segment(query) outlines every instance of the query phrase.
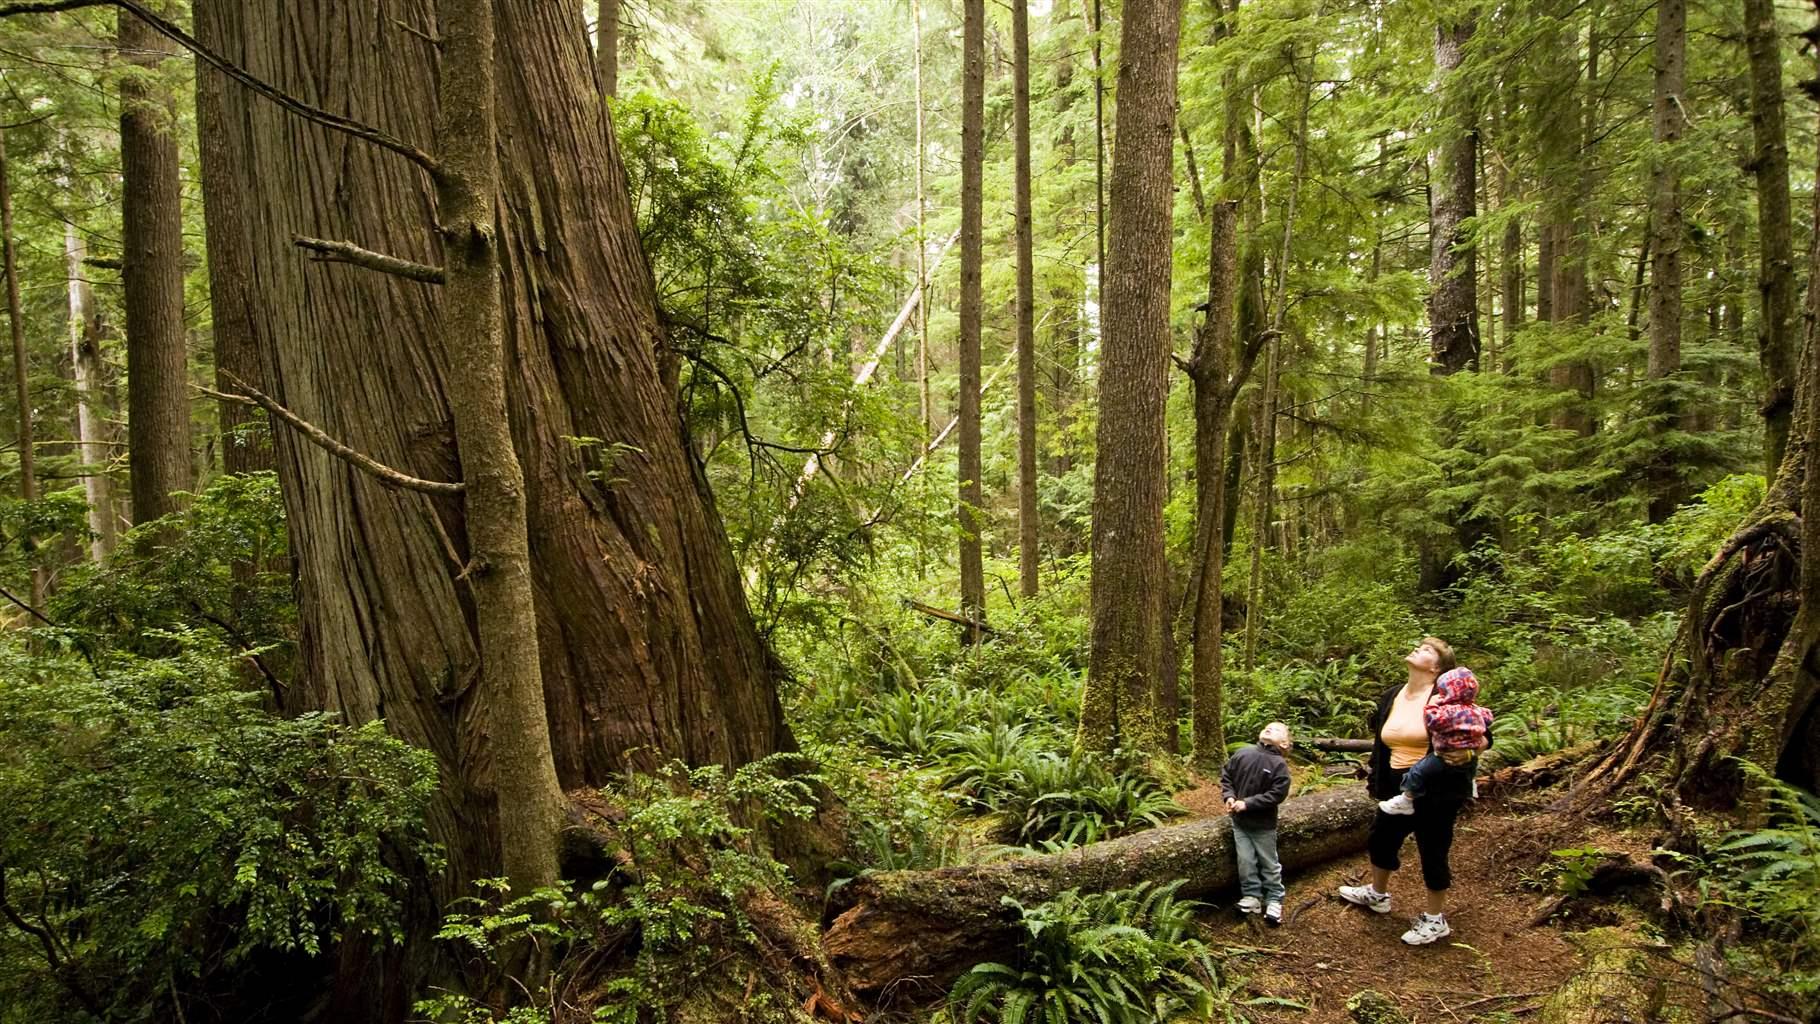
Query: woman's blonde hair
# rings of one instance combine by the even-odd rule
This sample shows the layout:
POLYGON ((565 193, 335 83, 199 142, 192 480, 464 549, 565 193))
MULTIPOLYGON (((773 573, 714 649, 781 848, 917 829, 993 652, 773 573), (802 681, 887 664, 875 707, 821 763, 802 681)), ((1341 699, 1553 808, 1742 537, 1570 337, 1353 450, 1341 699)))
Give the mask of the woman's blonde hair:
POLYGON ((1458 663, 1454 650, 1446 641, 1434 636, 1426 636, 1421 640, 1421 644, 1429 647, 1436 653, 1436 664, 1437 674, 1443 674, 1457 667, 1458 663))

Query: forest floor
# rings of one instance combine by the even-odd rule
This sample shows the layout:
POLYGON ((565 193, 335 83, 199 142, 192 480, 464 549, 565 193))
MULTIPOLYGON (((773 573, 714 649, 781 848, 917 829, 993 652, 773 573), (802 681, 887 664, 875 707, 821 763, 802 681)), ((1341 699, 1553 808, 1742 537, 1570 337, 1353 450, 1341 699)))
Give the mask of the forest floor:
MULTIPOLYGON (((1402 868, 1392 877, 1393 912, 1378 915, 1342 901, 1334 889, 1365 880, 1370 866, 1362 852, 1286 878, 1285 925, 1274 930, 1220 902, 1206 916, 1216 946, 1249 947, 1258 951, 1229 962, 1246 981, 1240 999, 1266 997, 1291 1001, 1304 1008, 1253 1006, 1244 1011, 1254 1022, 1350 1023, 1345 1003, 1354 993, 1371 988, 1392 998, 1415 1024, 1532 1019, 1544 1000, 1583 964, 1562 928, 1528 923, 1553 892, 1553 885, 1534 882, 1554 848, 1589 847, 1648 855, 1634 835, 1568 820, 1547 811, 1500 800, 1480 800, 1460 822, 1453 854, 1454 884, 1447 913, 1453 935, 1428 946, 1410 947, 1399 940, 1424 901, 1414 841, 1405 846, 1402 868)), ((1223 814, 1216 784, 1187 790, 1176 797, 1195 816, 1223 814)))

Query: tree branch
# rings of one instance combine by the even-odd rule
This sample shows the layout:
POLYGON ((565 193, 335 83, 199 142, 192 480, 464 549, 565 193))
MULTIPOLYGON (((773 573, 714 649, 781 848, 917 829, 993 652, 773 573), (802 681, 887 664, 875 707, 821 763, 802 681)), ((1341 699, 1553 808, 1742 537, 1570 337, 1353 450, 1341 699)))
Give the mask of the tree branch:
POLYGON ((443 269, 368 250, 349 242, 319 239, 298 235, 293 237, 294 245, 317 254, 315 262, 345 263, 382 273, 430 284, 442 284, 446 278, 443 269))
POLYGON ((180 27, 153 12, 137 0, 41 0, 30 2, 0 5, 0 18, 26 14, 58 13, 93 7, 108 6, 117 7, 134 15, 208 64, 291 113, 401 155, 435 176, 440 175, 440 165, 434 157, 411 144, 365 124, 311 105, 284 92, 209 49, 180 27))
POLYGON ((299 432, 313 443, 374 477, 382 486, 439 495, 462 494, 465 489, 465 483, 431 481, 409 476, 341 443, 268 396, 223 369, 222 374, 245 394, 230 394, 199 386, 199 390, 216 399, 258 406, 299 432))
POLYGON ((1283 331, 1272 328, 1259 333, 1246 344, 1241 352, 1239 362, 1232 379, 1228 384, 1226 399, 1228 404, 1234 402, 1251 373, 1262 348, 1272 339, 1281 335, 1283 331))

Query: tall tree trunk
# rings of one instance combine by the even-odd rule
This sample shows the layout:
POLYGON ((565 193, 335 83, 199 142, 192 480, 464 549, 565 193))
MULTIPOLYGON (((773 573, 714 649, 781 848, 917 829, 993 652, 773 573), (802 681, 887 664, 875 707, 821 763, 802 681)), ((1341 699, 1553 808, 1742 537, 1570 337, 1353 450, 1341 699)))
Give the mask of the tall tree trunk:
MULTIPOLYGON (((236 393, 235 379, 267 391, 251 305, 254 292, 253 271, 249 249, 246 203, 233 168, 245 156, 230 150, 225 105, 226 75, 199 62, 196 73, 196 104, 208 263, 210 306, 217 390, 236 393)), ((275 467, 269 422, 264 412, 239 402, 221 401, 218 406, 223 471, 229 474, 268 471, 275 467)), ((204 46, 219 48, 222 34, 220 5, 234 0, 195 0, 192 5, 196 36, 204 46)))
POLYGON ((1196 505, 1192 607, 1192 764, 1204 773, 1214 771, 1224 760, 1226 747, 1223 718, 1223 582, 1224 554, 1220 531, 1229 497, 1224 462, 1232 408, 1258 350, 1255 339, 1247 339, 1235 366, 1231 357, 1235 339, 1238 289, 1238 201, 1225 199, 1211 207, 1207 315, 1189 364, 1194 393, 1195 429, 1196 505))
POLYGON ((65 222, 65 265, 68 278, 68 329, 76 403, 77 450, 83 467, 91 560, 100 564, 114 549, 117 531, 108 468, 111 460, 106 443, 102 402, 103 365, 100 352, 101 320, 86 274, 86 245, 72 222, 65 222))
MULTIPOLYGON (((960 583, 963 614, 974 623, 984 622, 985 594, 982 547, 981 417, 979 396, 981 376, 984 47, 984 0, 963 0, 962 197, 961 266, 959 330, 959 418, 958 441, 960 583)), ((981 638, 978 629, 970 629, 969 642, 978 643, 981 638)))
POLYGON ((935 430, 929 369, 928 312, 932 304, 928 292, 930 283, 927 262, 926 214, 927 208, 925 181, 926 166, 925 107, 923 87, 921 0, 911 0, 915 85, 916 192, 917 220, 917 267, 919 292, 922 296, 915 314, 917 319, 917 367, 920 419, 922 426, 922 446, 926 449, 933 439, 935 430))
POLYGON ((181 186, 174 98, 156 82, 147 81, 172 54, 172 44, 136 16, 122 10, 118 19, 118 43, 123 59, 146 70, 121 81, 121 143, 123 190, 123 275, 128 374, 129 457, 134 522, 145 523, 179 509, 177 493, 194 487, 184 316, 181 186))
MULTIPOLYGON (((11 189, 4 131, 0 129, 0 250, 3 254, 3 266, 14 368, 15 396, 18 409, 18 428, 17 441, 20 469, 20 496, 25 502, 35 502, 38 496, 35 463, 35 443, 32 405, 21 299, 18 279, 11 189)), ((42 567, 34 567, 31 576, 31 603, 34 608, 43 609, 45 575, 42 567)))
MULTIPOLYGON (((1584 65, 1575 58, 1578 50, 1577 29, 1569 16, 1565 16, 1566 57, 1556 60, 1554 79, 1544 104, 1542 135, 1547 141, 1548 188, 1555 198, 1549 227, 1553 235, 1551 250, 1550 310, 1555 324, 1582 325, 1587 321, 1589 294, 1587 279, 1590 244, 1587 199, 1591 172, 1580 144, 1586 142, 1590 93, 1597 85, 1598 33, 1591 32, 1584 65)), ((1555 413, 1554 427, 1583 436, 1591 435, 1594 425, 1589 404, 1593 382, 1592 368, 1581 358, 1563 359, 1549 371, 1554 388, 1571 395, 1555 413)))
POLYGON ((1759 270, 1760 314, 1757 343, 1765 388, 1760 411, 1766 429, 1766 469, 1772 476, 1780 465, 1788 440, 1795 399, 1796 319, 1789 166, 1782 81, 1782 38, 1777 26, 1775 0, 1743 0, 1744 24, 1750 68, 1751 114, 1755 152, 1751 163, 1756 177, 1760 251, 1759 270))
POLYGON ((562 802, 544 709, 523 471, 513 445, 505 379, 505 349, 495 211, 500 175, 496 161, 495 0, 440 0, 442 52, 436 137, 442 168, 436 179, 436 225, 444 240, 444 345, 452 367, 447 392, 463 482, 468 547, 464 571, 473 600, 479 678, 492 750, 491 788, 497 801, 502 868, 519 894, 554 883, 558 877, 557 838, 562 819, 562 802))
MULTIPOLYGON (((1675 397, 1670 380, 1681 370, 1682 290, 1681 250, 1684 231, 1677 149, 1687 126, 1684 99, 1686 26, 1686 0, 1657 0, 1653 112, 1656 161, 1653 177, 1649 223, 1653 254, 1650 295, 1650 334, 1647 369, 1652 388, 1660 388, 1649 409, 1659 435, 1682 430, 1682 403, 1675 397)), ((1651 522, 1662 522, 1679 506, 1684 492, 1673 454, 1659 442, 1652 460, 1648 515, 1651 522)))
POLYGON ((1440 24, 1436 30, 1435 63, 1446 125, 1439 150, 1433 156, 1430 214, 1431 259, 1428 310, 1431 335, 1431 371, 1447 376, 1477 365, 1480 349, 1475 251, 1464 225, 1476 214, 1477 168, 1477 130, 1472 98, 1460 72, 1474 27, 1470 20, 1456 25, 1440 24))
MULTIPOLYGON (((482 207, 444 212, 445 237, 424 222, 440 191, 419 167, 289 114, 235 86, 225 96, 231 147, 238 152, 260 290, 253 305, 267 376, 278 400, 347 445, 420 478, 488 475, 503 457, 456 430, 459 357, 445 342, 450 328, 480 322, 457 309, 456 295, 357 267, 309 263, 293 249, 292 236, 338 238, 479 280, 471 261, 494 252, 503 324, 505 411, 522 472, 538 667, 557 778, 566 789, 599 786, 620 772, 669 760, 736 765, 794 747, 775 693, 773 661, 759 638, 704 477, 691 458, 679 409, 677 357, 663 334, 618 152, 603 119, 579 4, 495 0, 498 193, 482 207), (606 438, 612 447, 578 446, 573 438, 606 438)), ((286 709, 329 709, 356 723, 383 717, 394 732, 439 757, 445 783, 429 823, 450 858, 436 894, 445 899, 504 864, 495 781, 502 768, 499 727, 479 575, 510 576, 514 568, 461 500, 388 490, 364 473, 284 430, 275 445, 299 576, 301 666, 286 709)), ((443 22, 430 0, 392 0, 384 17, 331 0, 247 0, 222 6, 225 56, 303 101, 360 111, 394 137, 429 139, 438 119, 438 63, 456 56, 402 27, 443 22)))
POLYGON ((599 0, 597 7, 596 48, 597 73, 603 108, 610 106, 605 101, 617 98, 618 90, 620 46, 620 18, 621 0, 599 0))
POLYGON ((1014 67, 1014 177, 1017 265, 1016 334, 1019 477, 1019 560, 1020 594, 1027 599, 1037 596, 1039 589, 1040 550, 1039 543, 1035 341, 1034 332, 1034 285, 1030 139, 1029 38, 1026 0, 1012 0, 1014 67))
POLYGON ((1124 7, 1121 35, 1112 209, 1105 276, 1092 538, 1091 654, 1080 728, 1081 745, 1091 749, 1157 750, 1163 732, 1157 719, 1154 694, 1157 676, 1165 658, 1167 572, 1162 511, 1167 481, 1165 415, 1170 355, 1168 320, 1172 259, 1173 159, 1176 105, 1176 71, 1181 12, 1179 0, 1129 0, 1124 7))
POLYGON ((1255 463, 1248 582, 1245 601, 1245 629, 1243 651, 1243 669, 1249 673, 1255 669, 1258 643, 1262 625, 1263 586, 1262 555, 1269 542, 1275 475, 1274 467, 1277 436, 1276 424, 1282 346, 1280 337, 1272 336, 1266 344, 1263 359, 1265 363, 1263 385, 1255 397, 1252 423, 1255 463))

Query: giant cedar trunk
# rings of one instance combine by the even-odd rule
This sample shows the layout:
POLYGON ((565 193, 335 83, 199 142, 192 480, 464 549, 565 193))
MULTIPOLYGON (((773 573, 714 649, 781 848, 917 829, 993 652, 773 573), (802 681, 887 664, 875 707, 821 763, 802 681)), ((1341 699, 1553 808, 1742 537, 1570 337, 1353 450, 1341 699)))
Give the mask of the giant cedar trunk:
MULTIPOLYGON (((122 254, 128 377, 129 460, 134 521, 144 523, 178 509, 176 493, 193 487, 184 311, 181 186, 174 100, 160 84, 135 74, 121 80, 121 148, 123 185, 122 254)), ((153 72, 172 54, 172 44, 136 16, 121 10, 118 21, 118 42, 124 60, 153 72)))
POLYGON ((1103 750, 1117 745, 1148 752, 1157 749, 1163 732, 1156 716, 1154 689, 1165 657, 1165 596, 1168 590, 1162 516, 1166 485, 1165 411, 1170 351, 1168 324, 1172 253, 1173 157, 1180 0, 1132 0, 1125 5, 1122 22, 1110 232, 1105 277, 1092 544, 1091 655, 1080 728, 1082 745, 1103 750))
MULTIPOLYGON (((677 407, 675 359, 659 326, 652 280, 638 242, 623 169, 594 86, 579 1, 501 0, 497 5, 499 195, 496 205, 508 410, 525 486, 538 639, 551 746, 564 787, 599 785, 615 772, 670 757, 738 765, 792 745, 773 688, 772 667, 751 620, 705 481, 689 456, 677 407)), ((338 238, 425 263, 443 263, 429 215, 436 191, 424 172, 396 156, 309 124, 231 86, 225 120, 247 205, 249 247, 260 272, 254 312, 267 380, 281 402, 354 447, 420 478, 454 479, 458 471, 448 396, 449 365, 436 289, 349 266, 311 264, 291 248, 292 235, 338 238)), ((384 716, 394 733, 435 752, 444 768, 444 798, 432 809, 432 831, 451 853, 445 896, 498 865, 488 798, 475 785, 492 766, 468 585, 466 526, 460 501, 395 492, 285 431, 274 444, 299 571, 302 669, 287 706, 336 710, 356 722, 384 716)), ((437 114, 437 47, 410 29, 439 23, 431 0, 385 0, 376 11, 323 0, 250 0, 221 6, 223 49, 262 78, 309 102, 341 110, 421 146, 429 143, 437 114)))

